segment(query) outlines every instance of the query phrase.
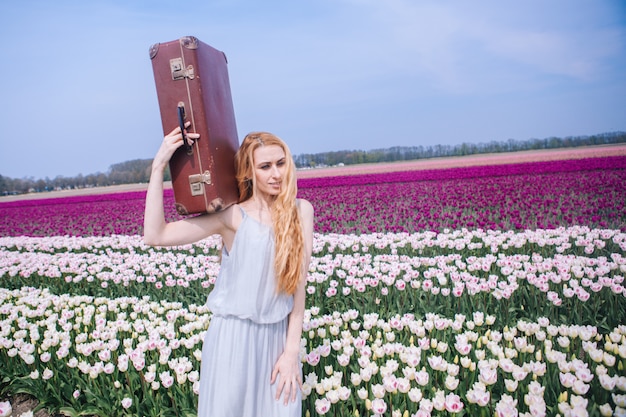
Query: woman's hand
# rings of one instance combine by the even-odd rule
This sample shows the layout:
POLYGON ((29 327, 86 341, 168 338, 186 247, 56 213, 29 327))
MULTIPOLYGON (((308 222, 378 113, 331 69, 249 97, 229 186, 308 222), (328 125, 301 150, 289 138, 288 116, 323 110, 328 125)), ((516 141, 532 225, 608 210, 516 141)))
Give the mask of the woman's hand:
POLYGON ((298 389, 302 390, 302 380, 300 368, 300 364, 298 360, 298 355, 288 355, 284 352, 279 358, 274 367, 272 372, 270 384, 274 384, 277 380, 276 396, 276 400, 279 401, 282 394, 284 397, 284 404, 286 405, 290 399, 293 402, 295 402, 298 389))
MULTIPOLYGON (((175 127, 169 134, 165 136, 161 145, 153 161, 153 167, 159 167, 163 169, 167 165, 173 154, 184 142, 182 133, 180 127, 175 127)), ((201 136, 197 133, 189 133, 185 132, 187 139, 192 143, 201 136)), ((185 123, 185 127, 189 127, 190 123, 189 121, 185 123)))

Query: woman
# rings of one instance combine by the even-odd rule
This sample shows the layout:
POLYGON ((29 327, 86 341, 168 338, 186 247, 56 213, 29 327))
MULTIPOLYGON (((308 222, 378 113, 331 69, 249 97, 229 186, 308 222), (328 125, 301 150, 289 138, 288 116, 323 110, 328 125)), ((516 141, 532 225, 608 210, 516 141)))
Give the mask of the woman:
MULTIPOLYGON (((288 146, 270 133, 251 133, 245 137, 235 157, 236 173, 240 198, 239 203, 219 212, 168 223, 164 219, 163 200, 163 173, 173 153, 184 141, 179 127, 166 136, 154 159, 146 198, 144 240, 148 245, 169 246, 191 243, 215 234, 221 235, 223 242, 221 270, 207 303, 213 314, 203 345, 201 368, 198 417, 259 416, 301 416, 301 398, 302 378, 299 352, 305 301, 305 279, 311 255, 313 235, 313 208, 307 200, 296 199, 295 167, 288 146)), ((199 134, 187 133, 189 139, 198 140, 199 134)))

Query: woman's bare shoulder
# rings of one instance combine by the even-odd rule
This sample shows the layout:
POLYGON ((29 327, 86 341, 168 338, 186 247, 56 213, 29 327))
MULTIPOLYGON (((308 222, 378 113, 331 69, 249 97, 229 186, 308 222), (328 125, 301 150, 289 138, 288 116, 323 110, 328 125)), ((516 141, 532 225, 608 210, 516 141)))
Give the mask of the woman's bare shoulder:
POLYGON ((238 204, 234 204, 226 208, 217 212, 203 215, 198 218, 199 220, 204 222, 211 223, 217 222, 221 225, 220 229, 222 234, 227 231, 232 231, 236 230, 238 226, 241 221, 241 210, 238 204))
POLYGON ((313 206, 308 200, 300 198, 301 199, 297 199, 297 204, 299 208, 301 213, 305 218, 308 217, 312 218, 314 213, 314 209, 313 206))
POLYGON ((239 204, 234 204, 225 209, 222 213, 222 221, 224 226, 232 230, 236 230, 239 226, 242 220, 242 210, 239 204))

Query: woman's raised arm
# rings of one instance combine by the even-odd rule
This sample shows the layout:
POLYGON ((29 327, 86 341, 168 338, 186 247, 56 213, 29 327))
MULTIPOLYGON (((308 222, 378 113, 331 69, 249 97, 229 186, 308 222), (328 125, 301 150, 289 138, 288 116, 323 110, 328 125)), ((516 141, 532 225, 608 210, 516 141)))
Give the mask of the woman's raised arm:
MULTIPOLYGON (((222 234, 227 227, 232 223, 232 207, 216 214, 204 215, 169 223, 165 221, 163 198, 163 180, 164 172, 172 155, 183 143, 183 136, 179 126, 163 138, 163 142, 153 161, 151 174, 146 196, 144 220, 144 242, 149 245, 156 246, 172 246, 192 243, 205 238, 214 234, 222 234)), ((188 140, 198 140, 200 134, 194 133, 187 133, 188 140)))

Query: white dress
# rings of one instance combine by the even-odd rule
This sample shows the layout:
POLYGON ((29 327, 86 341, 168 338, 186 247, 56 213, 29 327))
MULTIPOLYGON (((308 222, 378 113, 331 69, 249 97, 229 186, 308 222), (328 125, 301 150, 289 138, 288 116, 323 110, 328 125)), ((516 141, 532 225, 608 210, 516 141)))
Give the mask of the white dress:
POLYGON ((275 400, 277 381, 270 386, 271 373, 276 362, 284 350, 286 337, 288 315, 293 307, 293 297, 276 291, 276 282, 273 265, 274 255, 274 235, 271 227, 250 217, 241 208, 243 218, 235 236, 230 252, 223 248, 221 268, 214 287, 206 301, 213 315, 203 343, 200 379, 198 417, 251 417, 255 416, 274 417, 302 417, 302 404, 300 389, 295 402, 284 405, 284 397, 275 400))

